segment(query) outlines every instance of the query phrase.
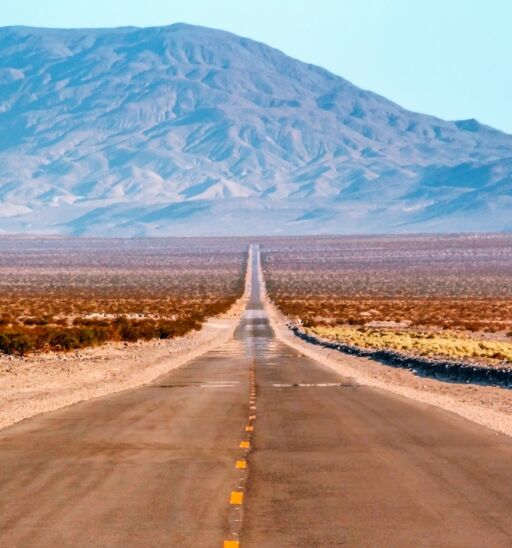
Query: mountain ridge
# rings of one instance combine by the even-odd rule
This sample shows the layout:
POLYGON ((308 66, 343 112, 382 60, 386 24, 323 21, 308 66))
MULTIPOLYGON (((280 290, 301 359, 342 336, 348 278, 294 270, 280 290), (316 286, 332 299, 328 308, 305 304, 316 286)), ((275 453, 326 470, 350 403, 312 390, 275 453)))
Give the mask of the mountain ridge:
POLYGON ((278 50, 228 32, 178 23, 167 27, 103 29, 36 29, 28 27, 0 27, 0 201, 0 230, 7 232, 54 232, 63 234, 132 236, 186 234, 342 233, 367 232, 508 230, 512 201, 512 136, 471 119, 450 121, 411 112, 375 93, 364 90, 322 68, 292 59, 278 50))

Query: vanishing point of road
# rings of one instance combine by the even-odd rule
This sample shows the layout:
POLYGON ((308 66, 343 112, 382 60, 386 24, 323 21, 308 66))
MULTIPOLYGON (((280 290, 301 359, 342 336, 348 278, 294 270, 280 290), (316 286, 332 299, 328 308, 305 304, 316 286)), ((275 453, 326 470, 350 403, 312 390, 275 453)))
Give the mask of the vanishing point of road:
POLYGON ((512 547, 512 440, 439 409, 356 384, 275 339, 260 299, 258 272, 259 250, 254 246, 251 299, 232 340, 146 386, 85 402, 26 420, 0 432, 0 547, 208 547, 299 548, 343 546, 370 547, 512 547))

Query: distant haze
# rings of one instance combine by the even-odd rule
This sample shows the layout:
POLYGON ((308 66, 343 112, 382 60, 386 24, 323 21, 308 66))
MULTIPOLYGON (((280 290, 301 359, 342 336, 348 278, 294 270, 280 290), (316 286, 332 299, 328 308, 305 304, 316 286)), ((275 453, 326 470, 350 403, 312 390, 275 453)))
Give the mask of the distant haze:
POLYGON ((184 25, 146 29, 76 30, 0 29, 0 229, 6 232, 36 232, 102 236, 271 234, 507 230, 512 227, 512 137, 471 119, 450 122, 410 112, 374 93, 362 90, 344 79, 315 66, 299 62, 263 44, 220 31, 184 25))

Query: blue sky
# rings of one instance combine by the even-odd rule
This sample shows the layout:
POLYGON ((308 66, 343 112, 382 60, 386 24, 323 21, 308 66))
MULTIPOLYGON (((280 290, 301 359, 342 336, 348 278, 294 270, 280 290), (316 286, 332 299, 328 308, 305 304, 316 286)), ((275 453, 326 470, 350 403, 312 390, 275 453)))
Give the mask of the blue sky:
POLYGON ((225 29, 267 43, 296 58, 323 66, 362 87, 379 93, 409 109, 436 115, 448 119, 476 118, 512 134, 512 2, 508 0, 275 0, 72 0, 16 0, 3 3, 0 13, 0 26, 19 25, 58 27, 73 27, 150 26, 184 22, 225 29))

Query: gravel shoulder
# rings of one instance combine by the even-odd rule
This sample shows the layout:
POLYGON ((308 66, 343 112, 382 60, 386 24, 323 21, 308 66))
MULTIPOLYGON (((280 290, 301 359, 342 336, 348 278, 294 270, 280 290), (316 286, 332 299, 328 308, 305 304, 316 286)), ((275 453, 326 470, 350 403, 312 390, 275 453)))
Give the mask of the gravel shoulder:
POLYGON ((27 418, 79 402, 144 385, 229 340, 236 329, 249 297, 252 261, 249 255, 244 295, 223 315, 210 318, 200 330, 175 339, 132 343, 108 343, 99 347, 82 350, 72 353, 54 353, 34 354, 23 358, 1 355, 0 360, 0 429, 27 418))
POLYGON ((471 421, 512 437, 512 391, 508 389, 470 384, 451 383, 419 376, 408 370, 387 366, 370 359, 343 354, 336 350, 324 348, 308 343, 298 338, 287 326, 289 319, 279 311, 263 291, 265 305, 271 325, 277 338, 309 357, 314 359, 359 384, 379 388, 407 398, 438 407, 454 413, 471 421))

